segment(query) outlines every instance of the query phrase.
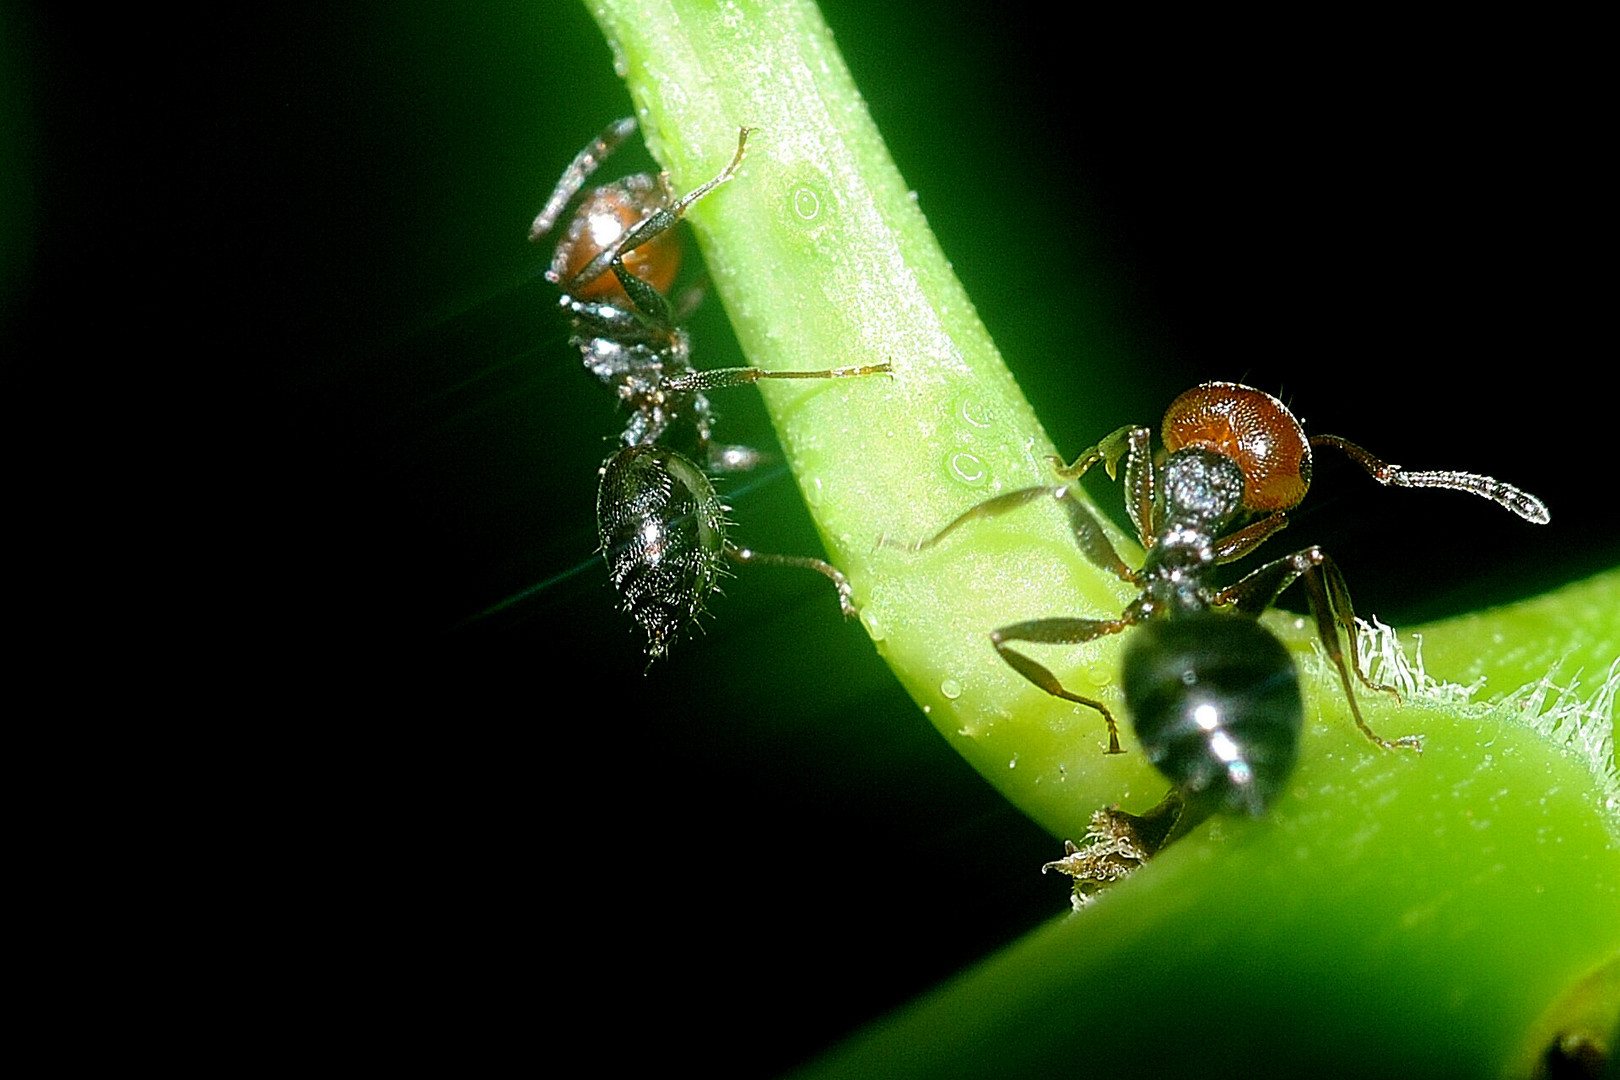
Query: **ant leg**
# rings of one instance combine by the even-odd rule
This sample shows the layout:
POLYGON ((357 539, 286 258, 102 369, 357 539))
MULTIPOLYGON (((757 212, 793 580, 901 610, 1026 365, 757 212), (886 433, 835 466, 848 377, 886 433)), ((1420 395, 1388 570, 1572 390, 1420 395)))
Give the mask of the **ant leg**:
POLYGON ((984 501, 966 510, 932 537, 912 545, 910 550, 919 551, 933 547, 961 525, 977 519, 995 517, 1047 495, 1059 502, 1069 517, 1071 531, 1080 550, 1092 564, 1111 573, 1122 581, 1135 584, 1139 581, 1137 572, 1130 569, 1118 555, 1095 516, 1075 495, 1071 484, 1058 487, 1039 486, 1014 490, 984 501))
POLYGON ((1349 642, 1351 665, 1358 679, 1370 689, 1400 695, 1396 688, 1376 683, 1362 673, 1356 637, 1355 616, 1347 587, 1336 563, 1317 546, 1263 565, 1218 594, 1214 601, 1220 605, 1232 604, 1241 614, 1256 617, 1270 607, 1284 590, 1301 577, 1305 578, 1311 605, 1326 651, 1337 662, 1342 653, 1337 636, 1327 632, 1332 622, 1342 628, 1349 642), (1330 624, 1324 625, 1324 616, 1331 616, 1330 624))
POLYGON ((889 361, 875 364, 857 365, 814 371, 770 371, 752 367, 698 370, 667 378, 662 382, 661 391, 667 395, 693 394, 696 402, 704 402, 701 408, 703 418, 698 423, 701 443, 707 447, 710 470, 718 472, 734 472, 754 469, 765 459, 765 455, 744 445, 709 445, 706 399, 702 395, 711 390, 755 383, 764 379, 828 379, 854 377, 893 372, 889 361))
MULTIPOLYGON (((1151 451, 1151 434, 1147 428, 1135 428, 1129 436, 1129 453, 1125 464, 1124 483, 1127 495, 1127 511, 1137 532, 1139 541, 1144 549, 1152 549, 1158 531, 1154 501, 1156 494, 1153 455, 1151 451)), ((1110 467, 1109 471, 1111 478, 1115 471, 1110 467)))
POLYGON ((725 546, 724 552, 727 557, 740 564, 785 566, 812 570, 828 578, 836 589, 841 609, 845 617, 852 617, 859 613, 852 599, 851 588, 846 577, 835 567, 826 561, 811 557, 778 555, 758 552, 751 549, 738 547, 728 542, 725 546))
MULTIPOLYGON (((1020 675, 1052 696, 1092 708, 1103 716, 1109 733, 1108 755, 1122 753, 1117 724, 1110 710, 1100 701, 1069 692, 1048 668, 1005 645, 1009 641, 1026 641, 1043 644, 1078 644, 1121 631, 1135 622, 1134 618, 1124 617, 1116 619, 1049 618, 1008 625, 992 632, 991 641, 999 656, 1020 675)), ((1135 583, 1138 575, 1121 561, 1093 513, 1075 496, 1072 484, 1053 488, 1040 486, 1014 490, 975 505, 949 523, 934 536, 913 546, 919 551, 933 546, 962 524, 981 518, 995 517, 1047 495, 1057 500, 1067 513, 1075 540, 1084 555, 1095 565, 1128 582, 1135 583)))
POLYGON ((1366 737, 1386 749, 1404 748, 1422 752, 1420 736, 1403 736, 1392 741, 1375 734, 1364 720, 1351 684, 1350 671, 1369 689, 1400 695, 1395 688, 1376 683, 1362 672, 1353 609, 1344 579, 1333 560, 1316 546, 1262 566, 1215 596, 1216 604, 1234 606, 1238 612, 1255 618, 1271 605, 1279 594, 1297 579, 1304 577, 1312 614, 1323 648, 1339 675, 1354 721, 1366 737), (1341 628, 1348 643, 1349 661, 1347 665, 1340 638, 1341 628))
POLYGON ((1236 532, 1217 540, 1215 546, 1215 560, 1218 565, 1244 558, 1267 539, 1287 526, 1288 522, 1286 513, 1278 511, 1236 532))
POLYGON ((1334 621, 1343 627, 1350 656, 1350 669, 1363 684, 1372 689, 1400 696, 1395 688, 1376 683, 1362 672, 1353 608, 1343 576, 1331 558, 1317 548, 1312 548, 1313 563, 1305 574, 1305 581, 1319 635, 1336 667, 1357 725, 1368 738, 1386 749, 1402 748, 1422 752, 1421 736, 1409 735, 1388 741, 1374 733, 1363 719, 1353 693, 1344 657, 1338 648, 1339 635, 1334 621))
POLYGON ((1007 492, 974 505, 947 524, 933 536, 910 545, 892 545, 909 547, 912 551, 921 551, 935 546, 960 526, 977 519, 995 517, 1024 505, 1054 490, 1044 486, 1034 486, 1007 492))
POLYGON ((1379 483, 1388 486, 1461 490, 1490 500, 1533 523, 1544 524, 1550 522, 1550 512, 1540 499, 1514 486, 1484 475, 1458 471, 1408 471, 1401 466, 1383 461, 1357 445, 1337 436, 1321 435, 1309 439, 1311 446, 1330 446, 1342 451, 1379 483))
MULTIPOLYGON (((733 179, 744 158, 747 138, 754 129, 745 126, 739 128, 737 148, 731 161, 714 177, 678 200, 670 207, 670 212, 677 218, 683 215, 688 207, 710 192, 714 188, 733 179)), ((651 236, 638 241, 644 243, 651 236)), ((644 226, 637 226, 638 231, 644 226)))
POLYGON ((1080 550, 1093 565, 1110 573, 1124 582, 1135 584, 1139 582, 1139 574, 1127 566, 1118 555, 1095 516, 1075 495, 1072 484, 1053 489, 1053 496, 1065 510, 1070 522, 1071 531, 1080 550))
POLYGON ((1125 479, 1127 509, 1142 547, 1151 548, 1154 533, 1153 508, 1155 485, 1150 428, 1127 425, 1115 431, 1066 466, 1058 457, 1049 457, 1058 478, 1066 480, 1078 479, 1100 460, 1111 479, 1117 479, 1118 462, 1123 456, 1126 460, 1125 479))
POLYGON ((1351 669, 1362 683, 1371 690, 1388 693, 1400 699, 1399 688, 1375 682, 1363 674, 1355 622, 1355 616, 1347 585, 1341 571, 1330 557, 1313 548, 1320 556, 1320 562, 1306 573, 1305 577, 1313 608, 1324 604, 1344 630, 1349 649, 1351 669))
POLYGON ((654 326, 666 328, 675 326, 674 313, 667 299, 650 284, 630 272, 623 262, 621 256, 616 255, 609 265, 620 285, 639 313, 654 326))
POLYGON ((583 284, 592 282, 610 267, 634 303, 640 308, 645 293, 657 297, 654 309, 643 309, 667 323, 670 318, 668 303, 649 285, 640 281, 623 266, 622 257, 653 240, 675 226, 691 205, 717 187, 733 178, 744 157, 747 138, 751 128, 740 128, 737 149, 732 159, 720 173, 669 206, 657 209, 628 229, 565 282, 558 283, 565 294, 573 292, 583 284))
POLYGON ((1061 479, 1079 479, 1094 465, 1102 460, 1110 479, 1117 479, 1117 462, 1129 452, 1134 452, 1138 446, 1146 446, 1152 434, 1148 428, 1132 425, 1125 425, 1108 435, 1096 445, 1084 451, 1071 463, 1065 465, 1060 457, 1052 456, 1048 457, 1056 475, 1061 479))
POLYGON ((874 364, 852 365, 837 368, 811 371, 774 371, 753 367, 696 370, 665 379, 661 388, 667 393, 704 393, 712 390, 755 383, 767 379, 825 379, 855 377, 892 372, 892 364, 886 361, 874 364))
POLYGON ((1078 644, 1121 631, 1134 623, 1128 619, 1099 620, 1076 618, 1049 618, 1018 623, 997 629, 991 633, 991 641, 999 656, 1024 678, 1052 696, 1094 709, 1103 716, 1108 729, 1109 745, 1106 754, 1122 754, 1116 722, 1110 710, 1102 702, 1068 691, 1048 668, 1005 645, 1006 641, 1025 641, 1043 644, 1078 644))
POLYGON ((533 243, 539 241, 554 227, 563 210, 600 164, 636 130, 635 118, 628 117, 614 121, 594 140, 580 151, 561 178, 531 227, 529 238, 533 243))

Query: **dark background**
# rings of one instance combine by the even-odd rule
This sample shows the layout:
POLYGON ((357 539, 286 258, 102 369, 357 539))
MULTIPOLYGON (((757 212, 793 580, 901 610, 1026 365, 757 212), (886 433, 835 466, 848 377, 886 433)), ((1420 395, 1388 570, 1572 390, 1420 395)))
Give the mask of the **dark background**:
MULTIPOLYGON (((840 622, 820 579, 759 569, 733 579, 705 629, 649 671, 594 553, 595 471, 619 426, 606 394, 579 370, 526 226, 571 154, 629 104, 595 28, 574 4, 408 4, 71 26, 8 5, 4 346, 13 389, 16 526, 36 556, 21 592, 40 667, 96 716, 74 736, 72 814, 98 834, 109 877, 185 942, 170 964, 275 988, 286 1042, 327 1029, 391 1055, 466 1067, 591 1039, 599 1055, 649 1053, 720 1075, 772 1075, 1067 907, 1063 882, 1034 872, 1061 849, 964 767, 898 689, 857 626, 840 622)), ((1460 467, 1508 478, 1547 498, 1554 524, 1539 529, 1458 494, 1386 491, 1330 459, 1288 537, 1335 553, 1363 610, 1398 626, 1529 595, 1616 563, 1609 456, 1615 351, 1592 319, 1612 237, 1599 224, 1600 124, 1580 26, 1298 26, 1090 24, 1073 33, 1037 4, 1013 18, 937 4, 923 38, 900 11, 828 2, 825 13, 892 152, 995 339, 1065 454, 1127 421, 1154 422, 1173 395, 1203 379, 1240 379, 1283 396, 1308 423, 1414 467, 1460 467), (1105 425, 1069 420, 1071 400, 1103 394, 1105 425)), ((817 542, 790 481, 773 471, 726 486, 741 540, 768 551, 811 552, 817 542)), ((756 395, 741 389, 720 398, 726 440, 772 445, 756 395)), ((691 325, 703 366, 742 363, 716 301, 691 325)), ((639 147, 608 175, 649 166, 639 147)))

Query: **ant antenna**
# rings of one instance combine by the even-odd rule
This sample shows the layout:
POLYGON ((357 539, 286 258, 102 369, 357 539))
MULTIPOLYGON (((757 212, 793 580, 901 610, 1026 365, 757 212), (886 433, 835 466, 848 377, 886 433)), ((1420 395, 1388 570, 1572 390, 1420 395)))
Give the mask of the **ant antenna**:
POLYGON ((591 143, 580 151, 563 175, 547 202, 532 224, 528 239, 535 241, 541 239, 553 228, 566 206, 602 162, 635 131, 637 125, 634 118, 623 118, 612 123, 591 143))
POLYGON ((1312 446, 1329 446, 1339 449, 1360 466, 1374 479, 1382 485, 1415 488, 1438 488, 1464 491, 1490 500, 1533 523, 1544 524, 1550 522, 1550 512, 1541 499, 1517 487, 1488 476, 1460 471, 1409 471, 1398 465, 1384 462, 1357 445, 1336 435, 1312 436, 1309 441, 1312 446))

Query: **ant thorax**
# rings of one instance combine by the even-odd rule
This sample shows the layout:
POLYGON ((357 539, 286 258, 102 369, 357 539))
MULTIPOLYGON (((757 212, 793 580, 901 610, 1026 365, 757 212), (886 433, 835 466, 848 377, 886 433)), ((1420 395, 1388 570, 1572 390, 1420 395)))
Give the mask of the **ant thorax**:
POLYGON ((1243 514, 1244 479, 1242 470, 1230 457, 1191 447, 1169 455, 1164 466, 1159 492, 1157 536, 1139 572, 1142 594, 1132 606, 1135 617, 1144 618, 1172 614, 1188 614, 1208 610, 1216 601, 1211 579, 1216 563, 1215 541, 1243 514))

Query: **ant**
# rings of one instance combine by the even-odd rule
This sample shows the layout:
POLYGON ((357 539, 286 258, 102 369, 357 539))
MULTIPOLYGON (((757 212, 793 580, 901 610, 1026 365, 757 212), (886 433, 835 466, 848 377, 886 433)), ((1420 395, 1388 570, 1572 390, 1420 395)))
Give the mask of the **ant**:
POLYGON ((1223 589, 1213 583, 1216 567, 1243 558, 1288 524, 1287 512, 1301 502, 1312 482, 1312 447, 1337 448, 1385 486, 1456 489, 1489 499, 1535 524, 1551 520, 1546 506, 1535 496, 1484 475, 1453 471, 1408 471, 1334 435, 1306 436, 1300 422, 1280 400, 1257 389, 1231 382, 1207 382, 1175 398, 1164 416, 1157 467, 1148 427, 1123 426, 1068 464, 1050 457, 1060 485, 1027 487, 996 496, 969 509, 916 548, 930 548, 966 522, 1001 514, 1048 496, 1063 507, 1080 552, 1091 562, 1141 590, 1117 618, 1044 618, 1006 625, 991 632, 991 644, 1010 667, 1050 695, 1095 709, 1108 725, 1108 754, 1122 753, 1115 716, 1103 702, 1068 691, 1049 670, 1008 643, 1078 644, 1136 627, 1125 649, 1122 676, 1124 699, 1145 754, 1177 787, 1149 816, 1198 818, 1217 811, 1262 815, 1294 768, 1304 713, 1297 672, 1283 644, 1256 620, 1289 585, 1303 577, 1319 639, 1336 669, 1357 726, 1377 746, 1422 751, 1418 735, 1385 740, 1366 725, 1352 688, 1351 673, 1371 690, 1399 693, 1362 673, 1350 595, 1336 563, 1315 545, 1265 564, 1223 589), (1093 513, 1076 495, 1074 483, 1100 461, 1113 480, 1123 457, 1127 512, 1147 555, 1134 571, 1121 560, 1093 513))
MULTIPOLYGON (((683 628, 698 617, 725 572, 726 561, 803 567, 821 573, 834 583, 845 616, 856 613, 848 582, 836 568, 821 559, 764 554, 734 545, 725 535, 729 522, 708 475, 755 468, 763 455, 747 447, 714 444, 708 391, 773 379, 829 379, 890 372, 889 362, 814 371, 768 371, 751 366, 697 371, 692 365, 689 337, 681 324, 701 299, 701 289, 689 290, 677 309, 667 298, 680 266, 681 247, 672 230, 694 203, 734 177, 743 160, 750 128, 743 127, 732 159, 717 175, 682 197, 674 197, 667 175, 635 174, 586 192, 563 233, 545 276, 561 290, 560 304, 572 320, 570 343, 579 349, 586 369, 615 391, 630 416, 621 437, 623 446, 601 465, 597 512, 601 550, 625 609, 646 632, 650 659, 662 657, 683 628)), ((637 129, 633 117, 614 121, 573 159, 531 227, 530 240, 537 243, 549 234, 599 165, 637 129)))

